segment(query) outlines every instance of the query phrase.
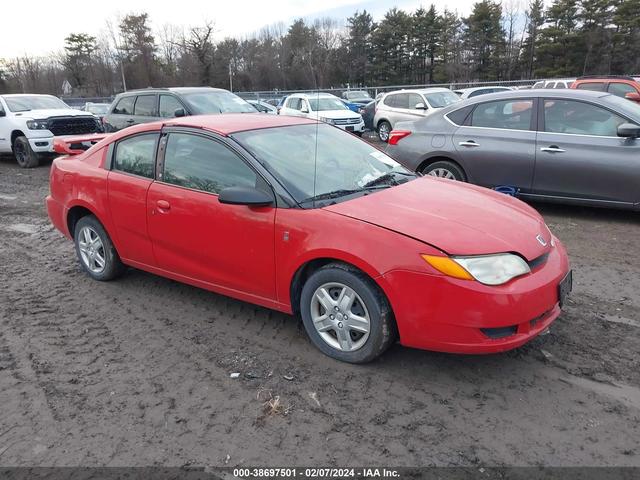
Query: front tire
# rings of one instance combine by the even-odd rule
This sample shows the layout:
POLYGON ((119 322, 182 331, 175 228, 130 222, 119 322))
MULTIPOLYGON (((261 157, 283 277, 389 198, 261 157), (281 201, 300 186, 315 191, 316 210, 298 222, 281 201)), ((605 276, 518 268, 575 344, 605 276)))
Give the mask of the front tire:
POLYGON ((381 141, 387 143, 389 139, 389 135, 391 131, 392 128, 390 123, 386 121, 383 121, 379 123, 378 128, 378 136, 381 141))
POLYGON ((113 244, 104 228, 94 215, 89 215, 81 218, 77 223, 75 227, 74 240, 78 258, 83 269, 94 279, 100 281, 107 281, 112 280, 122 275, 126 269, 113 245, 113 244))
POLYGON ((12 148, 16 161, 21 168, 33 168, 39 166, 39 157, 32 149, 27 138, 23 136, 19 136, 14 140, 12 148))
POLYGON ((342 264, 333 263, 320 268, 309 277, 302 289, 300 309, 304 326, 313 344, 325 354, 335 359, 351 363, 364 363, 372 361, 387 349, 395 338, 395 324, 390 306, 385 296, 369 277, 357 270, 342 264))
POLYGON ((466 181, 466 176, 460 167, 454 163, 449 161, 438 161, 424 167, 422 171, 423 175, 431 176, 464 182, 466 181))

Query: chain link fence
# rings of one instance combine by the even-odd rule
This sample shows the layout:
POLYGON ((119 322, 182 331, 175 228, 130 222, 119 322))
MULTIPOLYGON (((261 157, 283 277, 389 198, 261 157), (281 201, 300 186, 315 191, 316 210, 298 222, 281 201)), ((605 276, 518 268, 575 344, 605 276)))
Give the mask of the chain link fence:
POLYGON ((339 88, 285 90, 241 91, 233 92, 244 99, 261 100, 277 99, 295 93, 307 93, 311 92, 330 93, 340 97, 343 92, 352 90, 355 91, 368 91, 374 98, 380 93, 404 89, 414 89, 442 87, 454 90, 465 88, 488 86, 507 86, 515 88, 530 88, 532 85, 541 80, 537 79, 527 80, 493 81, 487 82, 474 81, 466 82, 455 82, 431 84, 395 85, 388 86, 339 88))

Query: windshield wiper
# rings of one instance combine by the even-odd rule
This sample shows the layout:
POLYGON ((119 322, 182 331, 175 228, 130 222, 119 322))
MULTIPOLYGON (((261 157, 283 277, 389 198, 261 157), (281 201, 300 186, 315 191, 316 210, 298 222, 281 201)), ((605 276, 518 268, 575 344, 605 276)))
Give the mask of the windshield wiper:
POLYGON ((387 188, 384 186, 366 185, 362 187, 357 189, 340 189, 328 192, 304 199, 298 203, 305 203, 314 201, 334 199, 337 198, 353 194, 364 192, 366 193, 372 190, 382 188, 387 188))
POLYGON ((392 171, 384 174, 379 177, 370 181, 363 185, 364 189, 377 185, 387 183, 387 182, 393 185, 398 185, 401 183, 396 179, 396 175, 410 176, 412 177, 416 176, 414 174, 407 172, 396 171, 392 171))

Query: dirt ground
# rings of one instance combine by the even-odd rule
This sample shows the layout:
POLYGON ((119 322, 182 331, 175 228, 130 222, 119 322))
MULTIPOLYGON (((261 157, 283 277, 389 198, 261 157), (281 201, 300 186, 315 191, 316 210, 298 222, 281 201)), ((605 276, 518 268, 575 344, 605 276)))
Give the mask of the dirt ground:
POLYGON ((458 356, 393 347, 378 361, 361 367, 331 361, 312 347, 297 319, 135 270, 113 283, 94 282, 81 272, 72 245, 49 225, 43 202, 48 190, 48 165, 21 171, 10 158, 0 158, 0 465, 174 466, 363 465, 423 466, 432 465, 640 465, 640 213, 535 204, 569 250, 574 271, 574 292, 563 314, 546 335, 511 353, 488 356, 458 356))

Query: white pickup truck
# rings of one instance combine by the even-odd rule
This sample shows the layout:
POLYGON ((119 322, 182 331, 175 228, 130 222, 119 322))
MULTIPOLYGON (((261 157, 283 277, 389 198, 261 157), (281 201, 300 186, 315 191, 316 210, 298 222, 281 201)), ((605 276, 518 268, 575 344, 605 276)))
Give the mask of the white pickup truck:
POLYGON ((0 153, 13 153, 18 165, 24 168, 37 167, 41 156, 53 153, 53 143, 54 136, 76 135, 102 132, 102 126, 100 120, 94 115, 87 112, 72 109, 57 97, 49 95, 23 94, 0 95, 0 153))

